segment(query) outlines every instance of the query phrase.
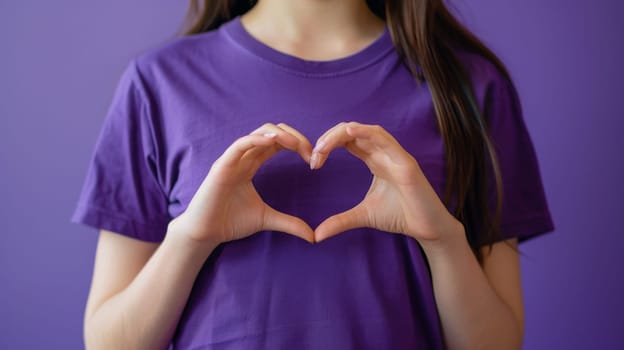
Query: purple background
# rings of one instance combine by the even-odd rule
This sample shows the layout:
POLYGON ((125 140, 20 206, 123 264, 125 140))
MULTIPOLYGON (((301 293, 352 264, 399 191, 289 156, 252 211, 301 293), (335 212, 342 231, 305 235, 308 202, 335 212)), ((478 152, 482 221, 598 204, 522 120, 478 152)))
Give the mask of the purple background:
MULTIPOLYGON (((95 230, 69 223, 94 143, 122 69, 133 56, 172 37, 183 16, 187 1, 120 1, 92 2, 61 0, 54 2, 25 0, 0 3, 0 223, 0 348, 82 348, 82 316, 90 281, 97 234, 95 230)), ((557 231, 524 244, 522 261, 526 314, 526 349, 624 348, 624 310, 623 306, 624 282, 619 268, 624 265, 622 225, 623 172, 624 89, 615 85, 624 78, 620 63, 624 58, 621 17, 624 13, 624 2, 617 0, 453 0, 463 19, 508 65, 521 96, 526 121, 538 154, 544 183, 557 231)))

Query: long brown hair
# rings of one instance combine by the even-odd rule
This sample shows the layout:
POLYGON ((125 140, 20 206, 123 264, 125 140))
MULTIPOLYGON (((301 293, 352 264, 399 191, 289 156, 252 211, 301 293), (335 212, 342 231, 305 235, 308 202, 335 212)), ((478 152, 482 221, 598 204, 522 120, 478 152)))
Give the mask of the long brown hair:
MULTIPOLYGON (((489 124, 477 107, 467 71, 454 52, 455 48, 465 49, 479 54, 492 62, 508 80, 512 79, 500 59, 466 28, 455 19, 445 6, 442 0, 366 0, 370 10, 387 23, 396 49, 403 63, 420 85, 420 73, 428 81, 439 128, 444 140, 446 156, 447 182, 443 201, 448 206, 453 194, 456 200, 455 216, 464 226, 469 244, 478 261, 482 264, 483 258, 480 247, 500 239, 500 221, 503 193, 502 181, 496 153, 488 132, 489 124), (493 220, 489 206, 488 180, 491 173, 494 177, 497 193, 496 210, 493 220)), ((225 22, 248 11, 256 4, 256 0, 191 0, 183 26, 178 35, 192 35, 215 29, 225 22)))

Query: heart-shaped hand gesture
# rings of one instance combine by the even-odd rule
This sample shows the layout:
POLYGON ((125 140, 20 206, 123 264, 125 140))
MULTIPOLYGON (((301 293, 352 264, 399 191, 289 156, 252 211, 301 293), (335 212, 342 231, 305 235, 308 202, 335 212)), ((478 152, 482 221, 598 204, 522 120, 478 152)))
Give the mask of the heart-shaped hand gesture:
POLYGON ((448 235, 460 232, 461 224, 446 208, 422 172, 415 158, 405 151, 396 139, 380 126, 349 122, 336 125, 319 138, 311 156, 311 169, 317 169, 321 167, 331 152, 338 147, 344 147, 352 154, 364 161, 374 176, 370 187, 364 199, 353 208, 330 217, 320 224, 315 231, 315 238, 317 242, 349 229, 360 227, 371 227, 384 231, 408 235, 422 243, 438 241, 448 235))
POLYGON ((310 242, 318 242, 347 230, 359 227, 370 227, 384 231, 408 235, 422 243, 438 241, 444 236, 462 231, 462 224, 449 213, 422 172, 416 160, 382 127, 351 122, 337 124, 319 138, 314 150, 305 136, 286 124, 266 124, 253 132, 236 140, 213 164, 208 174, 191 200, 186 211, 172 221, 169 225, 195 241, 216 244, 246 237, 258 231, 271 230, 289 233, 310 242), (363 200, 352 209, 332 216, 320 224, 314 232, 302 219, 278 211, 266 204, 253 186, 252 179, 261 165, 281 150, 286 149, 297 152, 314 170, 322 167, 330 153, 338 147, 344 147, 368 166, 374 176, 369 190, 363 200))
POLYGON ((214 244, 240 239, 259 231, 272 230, 288 233, 312 243, 314 239, 314 231, 301 219, 278 211, 266 204, 259 195, 252 183, 252 179, 261 165, 281 150, 286 149, 299 153, 305 162, 309 162, 312 147, 309 141, 296 130, 285 124, 266 124, 251 133, 236 140, 213 164, 209 172, 192 198, 186 210, 169 223, 170 227, 175 227, 172 231, 182 234, 196 242, 214 244))

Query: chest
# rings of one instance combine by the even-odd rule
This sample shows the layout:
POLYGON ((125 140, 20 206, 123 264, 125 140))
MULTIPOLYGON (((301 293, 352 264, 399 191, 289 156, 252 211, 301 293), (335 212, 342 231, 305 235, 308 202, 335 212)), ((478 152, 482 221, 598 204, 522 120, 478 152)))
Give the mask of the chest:
MULTIPOLYGON (((305 81, 280 79, 280 84, 272 84, 270 77, 253 77, 254 84, 246 84, 244 79, 223 79, 219 84, 198 80, 190 87, 180 87, 167 93, 169 103, 163 104, 161 112, 163 128, 169 142, 166 148, 164 167, 160 169, 170 198, 170 213, 175 217, 185 209, 215 160, 239 137, 247 134, 265 123, 286 123, 301 132, 313 144, 326 130, 343 121, 357 121, 362 123, 380 125, 393 135, 405 149, 415 157, 434 188, 440 195, 444 181, 443 143, 439 133, 430 94, 425 83, 419 87, 406 72, 398 70, 376 81, 370 77, 355 75, 348 79, 321 79, 305 81)), ((371 174, 363 163, 342 148, 332 153, 323 169, 312 171, 296 153, 283 151, 263 165, 253 179, 257 190, 266 201, 277 209, 310 216, 309 220, 314 222, 327 211, 343 210, 355 204, 362 198, 370 184, 371 174)))

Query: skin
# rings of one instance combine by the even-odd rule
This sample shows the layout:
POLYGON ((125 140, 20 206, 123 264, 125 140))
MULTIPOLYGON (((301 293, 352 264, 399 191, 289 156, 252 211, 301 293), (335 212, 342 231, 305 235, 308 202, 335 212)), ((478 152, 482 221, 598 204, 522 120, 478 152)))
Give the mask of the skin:
MULTIPOLYGON (((219 243, 243 238, 263 230, 273 230, 291 234, 312 243, 328 239, 350 228, 371 227, 412 237, 422 246, 430 265, 435 295, 446 346, 450 349, 520 349, 523 332, 523 311, 518 253, 511 248, 518 243, 514 240, 494 244, 491 254, 485 250, 483 267, 478 264, 466 240, 463 226, 446 209, 424 176, 417 162, 392 136, 379 126, 354 123, 340 123, 329 130, 316 141, 314 149, 304 135, 286 124, 266 124, 235 141, 213 165, 184 213, 170 222, 164 241, 159 244, 136 240, 111 231, 101 230, 96 253, 93 277, 85 312, 84 327, 85 343, 88 349, 166 349, 180 318, 195 279, 205 260, 219 243), (297 152, 314 169, 321 168, 334 149, 343 147, 367 164, 374 176, 370 189, 361 203, 351 210, 331 216, 314 230, 300 219, 276 211, 264 203, 250 181, 261 164, 282 150, 297 152)), ((346 56, 361 49, 377 37, 383 29, 383 23, 368 10, 363 1, 262 0, 241 19, 252 35, 293 55, 309 59, 332 59, 346 56)))
MULTIPOLYGON (((494 245, 492 254, 486 254, 483 269, 478 263, 471 250, 465 235, 464 227, 446 208, 424 175, 416 160, 388 132, 378 125, 366 125, 353 122, 339 124, 320 137, 311 156, 311 169, 321 168, 333 149, 343 147, 367 164, 373 175, 372 183, 363 200, 353 208, 328 218, 316 228, 315 235, 317 243, 352 228, 367 227, 409 236, 417 240, 422 247, 430 264, 436 301, 441 320, 446 345, 450 349, 513 349, 522 347, 522 304, 519 261, 518 255, 508 244, 498 243, 494 245)), ((517 243, 513 239, 511 247, 517 243)))

